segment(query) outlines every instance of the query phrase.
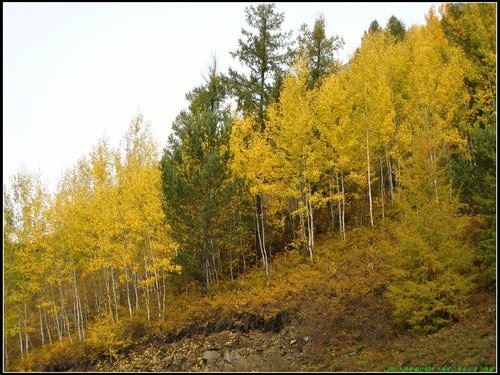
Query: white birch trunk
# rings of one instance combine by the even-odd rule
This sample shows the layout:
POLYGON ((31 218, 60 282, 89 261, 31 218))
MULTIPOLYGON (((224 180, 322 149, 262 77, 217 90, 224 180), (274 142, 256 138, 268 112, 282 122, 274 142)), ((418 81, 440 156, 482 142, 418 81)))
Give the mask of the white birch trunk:
POLYGON ((381 202, 382 217, 383 221, 385 219, 384 200, 384 185, 383 166, 381 157, 379 161, 380 167, 380 184, 381 202))
POLYGON ((391 164, 390 157, 387 152, 387 148, 386 150, 386 158, 388 174, 388 178, 390 191, 391 200, 391 204, 394 204, 394 190, 392 166, 391 164))
POLYGON ((21 357, 24 357, 23 343, 22 330, 22 326, 21 319, 19 319, 19 333, 20 349, 21 357))
POLYGON ((132 317, 132 310, 131 301, 129 284, 128 275, 128 268, 129 267, 125 266, 125 272, 126 284, 126 288, 127 302, 129 310, 129 316, 132 317))
POLYGON ((25 299, 24 302, 24 319, 25 337, 25 348, 27 353, 29 349, 28 343, 29 344, 28 322, 27 307, 27 303, 25 299))
POLYGON ((345 195, 344 186, 343 171, 341 171, 341 179, 342 199, 342 237, 344 241, 346 239, 345 222, 345 195))
POLYGON ((107 292, 108 305, 109 313, 113 323, 115 323, 112 306, 111 295, 109 278, 107 270, 107 268, 103 268, 105 278, 106 294, 107 292))
POLYGON ((133 274, 134 288, 135 300, 135 307, 137 312, 139 309, 139 301, 138 284, 138 280, 139 276, 138 276, 137 272, 134 271, 133 274))
POLYGON ((46 346, 45 345, 45 341, 43 329, 42 311, 42 310, 41 306, 38 306, 39 311, 40 329, 41 335, 42 347, 46 346))
POLYGON ((47 332, 47 335, 49 340, 49 344, 52 344, 51 332, 50 331, 50 326, 47 319, 47 313, 46 309, 43 309, 44 315, 45 324, 47 332))
POLYGON ((367 164, 367 175, 368 189, 369 203, 370 219, 370 223, 373 228, 373 224, 374 226, 373 217, 372 192, 371 191, 371 181, 370 162, 369 139, 368 115, 366 91, 366 83, 364 89, 364 100, 365 120, 366 142, 367 164))
POLYGON ((116 290, 116 286, 115 284, 113 268, 111 268, 111 276, 112 286, 113 298, 115 310, 116 323, 117 322, 119 321, 118 310, 118 302, 116 290))

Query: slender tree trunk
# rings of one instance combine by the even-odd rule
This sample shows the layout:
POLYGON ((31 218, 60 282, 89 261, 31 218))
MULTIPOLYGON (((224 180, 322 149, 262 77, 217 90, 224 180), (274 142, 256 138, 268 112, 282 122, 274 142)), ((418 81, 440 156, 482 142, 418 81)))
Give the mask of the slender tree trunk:
POLYGON ((261 213, 260 218, 261 224, 262 244, 263 251, 265 258, 266 275, 269 277, 269 263, 268 254, 265 243, 265 234, 264 213, 264 208, 262 204, 262 198, 260 202, 261 209, 261 213))
MULTIPOLYGON (((433 181, 436 198, 436 199, 439 203, 439 198, 437 184, 435 169, 434 156, 433 148, 431 145, 429 148, 429 157, 431 169, 432 176, 431 177, 433 181)), ((430 131, 430 123, 427 104, 425 107, 425 129, 427 133, 430 131)))
POLYGON ((261 74, 260 79, 260 90, 259 111, 259 122, 260 132, 263 132, 264 128, 264 102, 265 82, 265 73, 266 73, 264 69, 261 69, 260 74, 261 74))
POLYGON ((88 324, 90 317, 90 310, 88 298, 88 289, 86 281, 86 279, 82 277, 83 287, 83 293, 85 300, 85 311, 82 313, 83 317, 83 326, 87 324, 88 324))
POLYGON ((18 320, 19 324, 19 333, 20 349, 21 357, 24 358, 24 352, 22 332, 22 324, 21 319, 18 320))
POLYGON ((40 329, 41 335, 42 347, 46 346, 45 345, 45 341, 43 329, 42 312, 42 310, 41 306, 38 306, 39 312, 40 329))
POLYGON ((138 280, 139 276, 137 272, 133 271, 133 279, 134 283, 133 284, 134 288, 135 300, 135 306, 137 312, 139 309, 139 303, 138 284, 138 280))
MULTIPOLYGON (((212 242, 212 268, 213 280, 214 282, 218 282, 219 279, 216 265, 217 261, 215 254, 215 250, 213 247, 213 240, 212 242)), ((219 262, 220 264, 220 261, 219 262)))
POLYGON ((266 276, 269 276, 267 253, 265 243, 264 221, 263 216, 264 218, 264 213, 262 203, 262 198, 259 193, 256 196, 256 214, 257 236, 258 247, 260 250, 263 262, 263 266, 266 272, 266 276))
POLYGON ((65 305, 64 291, 62 287, 62 283, 59 283, 60 294, 61 302, 61 312, 62 328, 62 332, 64 332, 64 328, 65 328, 71 343, 73 343, 70 326, 69 323, 69 319, 67 313, 67 311, 65 305))
POLYGON ((161 297, 160 280, 158 272, 156 268, 155 268, 154 272, 155 276, 155 284, 154 282, 155 289, 155 293, 157 301, 158 315, 158 320, 161 321, 161 297))
POLYGON ((379 161, 380 167, 380 183, 381 203, 382 217, 383 221, 385 219, 384 200, 384 185, 383 166, 382 159, 381 157, 379 161))
POLYGON ((204 298, 207 294, 208 290, 209 274, 208 276, 209 269, 207 249, 207 243, 206 234, 203 242, 202 253, 202 264, 203 268, 202 285, 201 284, 202 289, 201 291, 204 298))
MULTIPOLYGON (((335 230, 335 215, 334 208, 333 197, 332 200, 329 201, 330 210, 331 220, 331 224, 332 232, 336 231, 335 230)), ((333 196, 334 194, 334 189, 331 185, 330 187, 330 196, 333 196)))
MULTIPOLYGON (((339 230, 340 235, 343 239, 343 230, 342 211, 342 199, 341 199, 337 201, 338 210, 339 230)), ((339 179, 338 172, 335 172, 336 183, 337 193, 341 196, 342 196, 342 192, 339 179)))
POLYGON ((306 203, 308 219, 308 247, 310 258, 311 263, 313 262, 313 258, 314 238, 314 231, 313 212, 312 207, 310 201, 310 200, 306 195, 306 203))
POLYGON ((367 163, 367 171, 368 191, 369 201, 370 219, 370 223, 373 228, 373 224, 374 226, 373 217, 372 192, 371 191, 371 181, 370 162, 369 139, 368 113, 366 91, 366 83, 364 89, 364 103, 365 119, 366 141, 367 163))
MULTIPOLYGON (((126 289, 127 304, 129 309, 129 317, 132 317, 132 308, 131 303, 130 288, 129 284, 130 284, 129 280, 129 276, 127 262, 125 262, 124 269, 125 273, 126 289)), ((122 237, 123 249, 124 257, 126 260, 127 256, 127 245, 125 235, 125 233, 122 233, 122 237)))
POLYGON ((151 323, 151 315, 150 304, 149 283, 149 278, 150 278, 148 269, 148 265, 146 257, 147 256, 145 246, 144 248, 144 256, 145 276, 145 293, 144 293, 146 305, 147 312, 148 324, 150 327, 151 323))
POLYGON ((434 189, 436 197, 436 199, 439 203, 439 198, 438 191, 436 175, 435 160, 435 158, 433 150, 429 150, 429 155, 431 170, 432 177, 434 189))
POLYGON ((81 300, 77 285, 76 278, 76 271, 74 270, 73 269, 74 279, 75 296, 76 302, 77 316, 78 326, 77 324, 78 329, 79 339, 81 340, 85 340, 84 323, 83 311, 82 306, 81 300))
MULTIPOLYGON (((239 235, 239 248, 242 249, 243 249, 243 231, 241 230, 242 226, 241 211, 238 211, 238 215, 239 235)), ((243 273, 247 272, 246 271, 246 263, 245 256, 244 252, 242 252, 243 264, 243 273)), ((239 266, 239 260, 238 262, 238 268, 239 266)))
POLYGON ((105 283, 107 295, 108 305, 109 313, 113 323, 115 323, 112 306, 111 295, 109 278, 106 266, 103 270, 105 279, 105 283))
POLYGON ((62 340, 62 331, 57 311, 57 306, 56 304, 54 295, 52 285, 50 285, 50 290, 52 299, 53 315, 53 319, 55 324, 56 330, 56 334, 57 332, 59 342, 63 341, 62 340))
MULTIPOLYGON (((218 278, 223 278, 224 274, 223 263, 223 258, 221 250, 221 248, 218 243, 216 247, 217 248, 218 260, 219 268, 219 272, 215 274, 218 281, 220 279, 218 278)), ((212 245, 213 243, 213 238, 212 240, 212 245)))
POLYGON ((390 191, 391 200, 391 204, 394 204, 394 189, 393 178, 392 173, 393 175, 391 161, 386 147, 386 153, 387 173, 390 191))
POLYGON ((25 344, 26 352, 28 352, 29 346, 28 347, 29 342, 28 323, 27 305, 27 301, 25 299, 24 302, 24 318, 25 336, 25 344))
POLYGON ((229 259, 230 270, 230 279, 233 280, 233 264, 232 253, 232 249, 229 250, 229 254, 230 260, 229 259))
POLYGON ((73 280, 74 310, 74 320, 76 324, 75 325, 77 329, 78 335, 80 340, 82 340, 81 330, 80 325, 80 314, 81 310, 79 308, 78 293, 76 281, 76 272, 73 268, 72 272, 73 276, 73 280))
POLYGON ((299 222, 300 228, 302 235, 302 239, 304 242, 305 249, 307 252, 307 236, 305 222, 303 213, 301 212, 299 216, 299 222))
POLYGON ((346 239, 345 222, 345 196, 344 185, 343 172, 341 169, 341 177, 342 205, 342 237, 344 241, 346 239))
POLYGON ((4 349, 5 357, 4 355, 5 370, 8 370, 9 364, 8 347, 8 340, 7 335, 4 335, 4 349))
POLYGON ((47 319, 47 313, 46 309, 43 309, 44 315, 45 324, 47 332, 47 335, 49 340, 49 344, 52 344, 51 332, 50 331, 50 326, 47 319))
POLYGON ((294 218, 292 214, 291 206, 292 202, 292 198, 291 197, 288 201, 288 212, 290 223, 291 230, 293 239, 295 240, 296 239, 295 228, 295 223, 294 218))
POLYGON ((95 301, 95 305, 97 310, 98 317, 101 317, 101 308, 99 298, 99 294, 97 285, 96 278, 95 274, 92 275, 93 288, 95 301))
POLYGON ((28 338, 29 344, 31 347, 31 349, 35 349, 34 348, 31 338, 31 335, 29 335, 28 338))
MULTIPOLYGON (((158 314, 158 320, 161 321, 161 293, 159 276, 158 271, 156 267, 155 266, 153 270, 155 279, 154 280, 153 287, 155 294, 157 302, 158 314)), ((155 257, 153 253, 151 242, 151 237, 149 231, 150 230, 146 230, 146 235, 149 253, 149 257, 151 261, 151 264, 155 265, 156 261, 155 257)))
POLYGON ((162 282, 163 296, 162 303, 162 312, 161 317, 163 322, 165 318, 166 298, 166 282, 165 271, 166 270, 162 269, 162 282))
POLYGON ((125 266, 125 271, 126 285, 126 289, 127 303, 129 311, 129 316, 132 317, 132 309, 130 293, 129 281, 128 268, 129 267, 125 266))
POLYGON ((114 277, 113 267, 111 267, 111 272, 110 270, 111 276, 112 288, 114 305, 115 309, 115 313, 116 321, 117 323, 119 321, 118 310, 118 300, 116 291, 116 287, 114 277))
POLYGON ((264 256, 262 248, 261 234, 260 231, 259 212, 259 206, 256 200, 256 212, 255 216, 256 222, 256 254, 260 253, 263 263, 263 267, 265 267, 264 262, 264 256))
POLYGON ((150 327, 151 323, 151 319, 150 302, 149 287, 147 283, 145 286, 145 298, 147 313, 148 324, 150 327))
POLYGON ((66 327, 67 333, 71 343, 73 343, 72 337, 71 335, 71 331, 69 323, 69 319, 67 315, 67 311, 65 307, 62 312, 62 316, 63 316, 66 327))

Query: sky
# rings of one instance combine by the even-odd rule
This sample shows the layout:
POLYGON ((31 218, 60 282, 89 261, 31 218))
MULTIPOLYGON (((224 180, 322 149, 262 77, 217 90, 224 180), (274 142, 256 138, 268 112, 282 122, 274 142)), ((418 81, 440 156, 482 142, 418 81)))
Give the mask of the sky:
MULTIPOLYGON (((117 147, 135 114, 142 113, 160 147, 164 148, 173 121, 180 111, 187 108, 186 93, 203 82, 203 78, 215 54, 221 72, 225 72, 229 66, 239 68, 228 52, 237 50, 242 28, 250 29, 246 23, 244 9, 252 3, 4 3, 3 8, 3 183, 9 186, 11 177, 22 167, 29 171, 40 173, 43 181, 53 193, 64 171, 74 166, 78 159, 88 154, 101 137, 107 137, 112 147, 117 147)), ((320 13, 325 16, 327 36, 338 35, 344 39, 345 45, 338 58, 346 62, 359 45, 363 34, 375 18, 382 27, 393 14, 406 25, 423 24, 431 6, 438 8, 440 3, 276 3, 276 10, 284 13, 283 31, 293 30, 292 39, 296 38, 300 25, 306 22, 311 28, 320 13)))

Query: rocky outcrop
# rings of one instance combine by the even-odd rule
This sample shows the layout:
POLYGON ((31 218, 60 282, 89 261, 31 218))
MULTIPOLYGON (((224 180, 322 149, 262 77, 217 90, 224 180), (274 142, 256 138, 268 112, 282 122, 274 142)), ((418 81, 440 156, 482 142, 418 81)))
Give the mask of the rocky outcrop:
POLYGON ((165 371, 178 372, 200 371, 233 372, 266 371, 300 371, 306 369, 307 357, 307 347, 310 337, 297 337, 292 326, 288 326, 279 330, 267 330, 262 327, 243 331, 236 328, 207 334, 193 334, 176 341, 168 343, 160 339, 149 339, 135 346, 132 352, 122 353, 118 361, 111 363, 104 361, 100 362, 93 367, 92 371, 165 371))

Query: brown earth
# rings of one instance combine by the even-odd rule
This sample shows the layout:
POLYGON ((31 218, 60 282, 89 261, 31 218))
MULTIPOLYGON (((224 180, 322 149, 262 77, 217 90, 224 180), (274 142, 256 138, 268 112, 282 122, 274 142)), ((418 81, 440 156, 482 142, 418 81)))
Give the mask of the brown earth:
MULTIPOLYGON (((296 315, 273 330, 263 319, 254 318, 246 330, 238 327, 210 333, 201 333, 196 330, 177 340, 159 335, 143 339, 120 354, 117 361, 110 362, 107 358, 103 358, 93 365, 69 369, 69 371, 129 372, 196 371, 236 372, 325 371, 393 371, 415 369, 422 371, 438 371, 443 370, 460 371, 465 368, 471 371, 496 371, 496 299, 493 293, 476 293, 471 297, 469 313, 459 322, 430 335, 418 335, 407 332, 399 332, 391 325, 389 317, 385 315, 381 304, 369 306, 354 306, 344 319, 330 322, 338 328, 327 332, 315 332, 303 325, 303 319, 296 315), (314 336, 304 335, 305 331, 314 332, 314 336)), ((378 303, 384 298, 379 297, 378 303)))

